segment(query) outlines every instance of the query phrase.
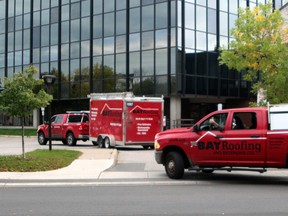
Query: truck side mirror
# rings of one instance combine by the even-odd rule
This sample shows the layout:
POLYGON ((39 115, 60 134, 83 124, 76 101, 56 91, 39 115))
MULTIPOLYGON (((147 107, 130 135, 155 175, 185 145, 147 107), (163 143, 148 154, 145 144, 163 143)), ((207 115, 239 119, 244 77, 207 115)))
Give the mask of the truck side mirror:
POLYGON ((196 123, 193 127, 193 132, 198 132, 199 131, 199 127, 196 123))

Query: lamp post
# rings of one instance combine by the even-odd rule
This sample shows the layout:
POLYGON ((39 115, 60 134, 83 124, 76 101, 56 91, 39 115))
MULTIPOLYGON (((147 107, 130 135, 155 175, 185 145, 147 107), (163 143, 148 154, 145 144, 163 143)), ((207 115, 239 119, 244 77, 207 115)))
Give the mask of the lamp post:
MULTIPOLYGON (((51 108, 52 104, 51 103, 53 102, 51 102, 48 107, 48 131, 49 147, 49 151, 53 150, 52 149, 51 132, 51 108)), ((51 87, 55 81, 56 80, 56 76, 52 75, 44 75, 41 77, 45 80, 44 81, 48 88, 48 94, 51 94, 51 87)))

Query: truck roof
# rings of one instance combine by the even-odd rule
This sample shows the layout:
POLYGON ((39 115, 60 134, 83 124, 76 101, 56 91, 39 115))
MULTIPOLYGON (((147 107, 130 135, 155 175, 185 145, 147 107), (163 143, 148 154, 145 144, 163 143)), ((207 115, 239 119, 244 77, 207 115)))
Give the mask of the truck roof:
POLYGON ((214 112, 221 112, 221 111, 225 112, 230 111, 237 112, 237 111, 241 112, 245 112, 258 111, 267 111, 267 108, 265 107, 245 107, 241 108, 233 108, 225 109, 217 111, 214 112))

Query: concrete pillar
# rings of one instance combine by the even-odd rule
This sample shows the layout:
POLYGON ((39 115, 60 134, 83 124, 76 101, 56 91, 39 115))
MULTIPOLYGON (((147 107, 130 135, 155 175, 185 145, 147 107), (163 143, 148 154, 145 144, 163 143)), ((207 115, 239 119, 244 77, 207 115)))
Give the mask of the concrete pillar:
POLYGON ((174 128, 176 125, 177 121, 175 120, 180 119, 181 119, 181 97, 179 96, 171 96, 170 99, 170 128, 174 128))
POLYGON ((39 124, 38 119, 39 121, 39 114, 38 110, 33 110, 33 127, 37 128, 39 124))

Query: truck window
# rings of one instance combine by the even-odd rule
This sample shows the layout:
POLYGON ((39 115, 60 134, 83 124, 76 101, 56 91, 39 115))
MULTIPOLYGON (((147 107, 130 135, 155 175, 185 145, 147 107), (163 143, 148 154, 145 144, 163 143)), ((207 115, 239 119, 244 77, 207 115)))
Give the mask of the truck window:
POLYGON ((83 122, 88 122, 89 120, 88 116, 84 115, 83 118, 83 122))
POLYGON ((81 122, 82 116, 80 115, 69 115, 68 119, 68 123, 76 123, 81 122))
POLYGON ((222 114, 217 114, 210 117, 203 122, 200 126, 200 130, 223 130, 225 126, 227 117, 227 113, 220 113, 222 114), (211 121, 212 118, 214 122, 215 121, 216 124, 212 124, 211 121))
POLYGON ((233 131, 234 130, 251 129, 256 129, 257 125, 256 114, 255 112, 236 112, 238 113, 234 113, 231 127, 233 131))

